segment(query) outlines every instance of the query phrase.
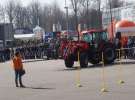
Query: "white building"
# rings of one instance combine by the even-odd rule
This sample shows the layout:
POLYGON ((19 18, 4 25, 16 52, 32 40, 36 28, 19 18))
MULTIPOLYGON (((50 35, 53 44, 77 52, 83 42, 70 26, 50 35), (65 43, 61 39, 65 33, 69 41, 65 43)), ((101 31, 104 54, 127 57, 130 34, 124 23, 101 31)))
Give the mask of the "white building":
MULTIPOLYGON (((112 13, 112 19, 117 20, 115 21, 119 21, 125 19, 130 21, 134 21, 135 23, 135 5, 131 5, 129 6, 121 7, 112 9, 111 11, 112 13)), ((106 28, 107 28, 108 24, 112 23, 111 22, 111 16, 110 11, 108 8, 107 10, 103 10, 102 19, 103 27, 106 28)))
POLYGON ((34 33, 36 38, 41 40, 42 38, 43 40, 43 36, 45 33, 44 29, 38 26, 37 26, 33 29, 33 33, 34 33))

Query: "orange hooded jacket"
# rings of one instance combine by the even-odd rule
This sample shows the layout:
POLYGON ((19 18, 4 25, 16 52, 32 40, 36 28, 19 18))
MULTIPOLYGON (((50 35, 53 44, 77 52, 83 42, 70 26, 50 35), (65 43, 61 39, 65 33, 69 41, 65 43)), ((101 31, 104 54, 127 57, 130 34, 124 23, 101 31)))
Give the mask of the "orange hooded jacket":
POLYGON ((23 69, 23 66, 21 57, 14 57, 13 60, 13 66, 15 70, 19 70, 23 69))

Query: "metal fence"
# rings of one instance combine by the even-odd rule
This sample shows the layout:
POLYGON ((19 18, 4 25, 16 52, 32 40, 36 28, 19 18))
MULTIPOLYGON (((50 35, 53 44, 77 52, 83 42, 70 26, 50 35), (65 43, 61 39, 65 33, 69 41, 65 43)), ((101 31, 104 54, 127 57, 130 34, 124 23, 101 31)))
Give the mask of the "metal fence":
MULTIPOLYGON (((17 51, 21 53, 22 57, 24 60, 31 59, 55 59, 59 58, 59 48, 55 47, 56 46, 52 47, 38 46, 33 46, 31 47, 23 47, 8 49, 0 49, 0 62, 8 61, 11 60, 15 52, 17 52, 17 51)), ((116 49, 117 58, 119 58, 119 53, 123 58, 128 59, 126 58, 131 59, 135 59, 135 47, 130 47, 132 48, 124 48, 116 49)))
POLYGON ((135 47, 130 47, 132 48, 124 48, 116 49, 117 56, 118 56, 120 52, 120 55, 126 59, 128 58, 129 59, 135 59, 135 47))
POLYGON ((1 50, 3 49, 0 50, 0 62, 8 61, 8 60, 12 59, 13 56, 15 52, 20 52, 21 55, 24 60, 31 59, 57 59, 58 57, 58 52, 59 52, 58 48, 54 46, 54 47, 39 46, 33 46, 29 47, 21 47, 9 49, 6 50, 6 49, 1 50))

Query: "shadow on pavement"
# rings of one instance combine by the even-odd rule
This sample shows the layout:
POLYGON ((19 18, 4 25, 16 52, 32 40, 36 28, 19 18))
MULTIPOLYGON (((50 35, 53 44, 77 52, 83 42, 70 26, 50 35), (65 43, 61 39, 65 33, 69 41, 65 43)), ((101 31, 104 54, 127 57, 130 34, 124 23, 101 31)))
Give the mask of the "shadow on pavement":
MULTIPOLYGON (((42 61, 50 61, 46 59, 31 59, 31 60, 24 60, 23 63, 31 63, 31 62, 42 62, 42 61)), ((59 59, 55 59, 55 61, 59 59)), ((52 60, 50 59, 50 60, 52 60)))
MULTIPOLYGON (((82 69, 86 69, 97 68, 101 68, 102 66, 101 62, 100 64, 90 65, 86 68, 80 68, 82 69)), ((78 67, 76 66, 72 68, 60 69, 56 71, 74 71, 78 69, 78 67)), ((123 61, 122 60, 121 65, 131 65, 135 64, 135 61, 129 61, 127 62, 123 61)), ((118 62, 113 62, 115 63, 105 65, 104 67, 111 67, 115 65, 120 65, 120 62, 116 61, 118 62)))
POLYGON ((26 87, 28 86, 24 87, 27 89, 31 89, 40 90, 52 90, 56 88, 49 88, 37 87, 26 87))
POLYGON ((22 62, 24 63, 28 63, 35 62, 44 61, 48 61, 45 59, 36 59, 34 60, 26 60, 22 62))

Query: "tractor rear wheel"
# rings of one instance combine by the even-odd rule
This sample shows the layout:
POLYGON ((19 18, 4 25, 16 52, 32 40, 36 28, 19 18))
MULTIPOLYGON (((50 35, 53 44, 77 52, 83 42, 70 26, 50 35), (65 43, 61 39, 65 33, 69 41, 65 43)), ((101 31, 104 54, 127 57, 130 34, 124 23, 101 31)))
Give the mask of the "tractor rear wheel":
POLYGON ((104 50, 104 60, 106 64, 110 64, 110 63, 114 62, 114 61, 116 57, 115 50, 111 47, 106 47, 104 50))

